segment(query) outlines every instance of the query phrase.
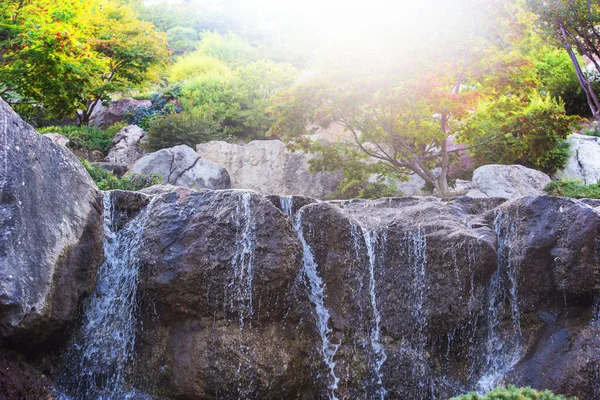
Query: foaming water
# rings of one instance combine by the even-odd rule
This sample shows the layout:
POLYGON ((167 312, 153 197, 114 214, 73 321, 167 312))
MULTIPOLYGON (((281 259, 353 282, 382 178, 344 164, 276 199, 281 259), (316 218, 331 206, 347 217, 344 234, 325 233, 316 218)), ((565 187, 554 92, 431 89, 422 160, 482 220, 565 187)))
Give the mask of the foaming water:
POLYGON ((136 337, 136 307, 139 265, 139 253, 142 243, 142 229, 146 221, 146 214, 144 210, 117 233, 114 224, 114 208, 110 192, 105 192, 103 199, 104 223, 104 242, 105 260, 99 269, 95 290, 84 302, 82 324, 70 345, 63 362, 66 375, 59 379, 60 399, 94 399, 98 400, 119 399, 141 399, 147 397, 133 388, 128 380, 134 357, 134 349, 136 337))
POLYGON ((482 393, 487 393, 499 384, 507 373, 519 360, 521 356, 523 338, 520 325, 520 310, 518 304, 517 267, 512 262, 513 256, 512 252, 511 239, 514 234, 515 226, 513 222, 507 221, 503 212, 499 210, 494 220, 494 228, 498 239, 498 267, 491 279, 488 291, 489 300, 487 322, 486 362, 484 372, 477 383, 477 390, 482 393), (507 328, 501 322, 508 316, 511 322, 507 328))

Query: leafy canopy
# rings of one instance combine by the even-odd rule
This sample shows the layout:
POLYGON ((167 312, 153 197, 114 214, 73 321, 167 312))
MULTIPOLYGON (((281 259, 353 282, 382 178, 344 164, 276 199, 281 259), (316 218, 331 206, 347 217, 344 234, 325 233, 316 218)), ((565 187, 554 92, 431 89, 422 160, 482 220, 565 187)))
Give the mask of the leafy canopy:
POLYGON ((143 84, 151 77, 153 70, 164 62, 168 54, 164 35, 157 33, 152 24, 138 20, 132 9, 116 0, 70 0, 58 2, 51 0, 6 0, 0 4, 0 93, 14 104, 33 104, 43 106, 45 112, 52 116, 63 116, 74 113, 78 109, 84 110, 81 122, 86 123, 93 108, 101 100, 108 99, 109 94, 143 84))

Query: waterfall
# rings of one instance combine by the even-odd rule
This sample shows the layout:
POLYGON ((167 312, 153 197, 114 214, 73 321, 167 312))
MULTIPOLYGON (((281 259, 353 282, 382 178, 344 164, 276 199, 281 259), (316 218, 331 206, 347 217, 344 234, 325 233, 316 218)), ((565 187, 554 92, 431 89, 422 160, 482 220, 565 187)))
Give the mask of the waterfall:
POLYGON ((407 256, 409 265, 412 270, 413 279, 411 292, 414 296, 412 314, 415 324, 415 331, 409 343, 410 351, 418 358, 420 362, 415 364, 412 373, 418 380, 418 385, 426 391, 428 391, 433 399, 433 391, 432 387, 433 383, 425 369, 427 363, 426 350, 426 338, 424 332, 427 325, 427 319, 425 307, 426 279, 427 251, 427 239, 424 230, 419 226, 416 231, 408 233, 405 239, 407 256))
POLYGON ((280 199, 280 206, 283 213, 290 218, 294 217, 293 216, 293 196, 281 196, 280 199))
POLYGON ((59 397, 65 399, 126 399, 134 397, 138 399, 145 397, 129 386, 127 381, 133 359, 136 334, 136 305, 139 263, 139 253, 142 242, 142 229, 146 221, 145 209, 117 233, 114 229, 114 207, 112 203, 111 192, 105 192, 103 196, 104 230, 104 245, 105 259, 98 272, 95 290, 84 302, 82 324, 71 343, 64 359, 66 376, 59 380, 59 387, 69 394, 59 397))
POLYGON ((376 395, 381 399, 385 398, 387 391, 383 383, 383 375, 381 371, 381 367, 387 358, 384 348, 380 341, 381 331, 381 315, 378 309, 377 304, 376 290, 375 269, 377 265, 377 254, 385 248, 386 236, 383 236, 381 242, 378 239, 376 232, 369 232, 366 228, 361 227, 366 247, 369 260, 369 285, 370 301, 374 318, 374 327, 372 328, 370 336, 372 349, 375 356, 375 372, 377 379, 378 389, 376 395))
POLYGON ((252 309, 252 289, 254 256, 256 233, 256 222, 252 213, 252 195, 248 192, 244 192, 241 196, 242 207, 238 204, 236 211, 236 232, 235 251, 231 263, 233 270, 233 276, 231 281, 229 287, 233 292, 230 299, 230 307, 231 311, 239 311, 239 318, 240 328, 244 328, 245 320, 251 320, 253 312, 252 309))
POLYGON ((334 358, 339 346, 331 342, 331 337, 332 331, 328 324, 330 317, 329 310, 324 306, 325 290, 325 285, 318 273, 317 267, 311 247, 305 240, 302 228, 302 218, 304 210, 300 210, 295 217, 294 226, 303 248, 303 263, 302 272, 309 281, 310 291, 310 299, 315 308, 317 319, 316 321, 321 340, 321 352, 323 359, 329 370, 328 385, 330 400, 338 400, 335 392, 338 388, 339 379, 335 373, 335 363, 334 358))
POLYGON ((515 224, 511 222, 503 225, 505 218, 503 211, 499 211, 496 215, 494 221, 494 227, 497 237, 498 268, 492 276, 488 290, 489 303, 487 321, 488 334, 486 346, 486 362, 483 374, 477 383, 478 392, 485 393, 491 390, 500 383, 504 376, 519 360, 521 355, 523 338, 520 326, 520 312, 518 304, 517 268, 512 261, 513 257, 511 243, 510 241, 515 229, 515 224), (506 314, 510 314, 511 324, 506 330, 502 325, 503 318, 506 314), (510 309, 506 310, 506 300, 510 309))

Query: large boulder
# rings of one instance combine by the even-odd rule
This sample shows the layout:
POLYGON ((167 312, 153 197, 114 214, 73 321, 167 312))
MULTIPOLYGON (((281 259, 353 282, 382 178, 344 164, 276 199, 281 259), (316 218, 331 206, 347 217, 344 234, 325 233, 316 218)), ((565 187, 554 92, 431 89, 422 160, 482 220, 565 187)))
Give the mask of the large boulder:
POLYGON ((475 197, 495 197, 507 199, 511 199, 525 196, 538 195, 544 195, 543 189, 551 180, 549 176, 542 172, 519 165, 500 165, 490 164, 478 168, 474 170, 472 182, 473 189, 468 192, 466 196, 475 197))
POLYGON ((149 175, 153 173, 160 175, 163 179, 163 183, 168 184, 195 189, 207 188, 212 189, 227 189, 231 188, 230 177, 226 169, 208 160, 201 157, 191 148, 185 145, 180 145, 167 149, 163 149, 149 154, 137 160, 128 173, 133 174, 149 175))
POLYGON ((149 100, 138 100, 130 98, 124 98, 112 102, 106 107, 100 101, 95 107, 90 117, 90 125, 103 129, 105 129, 118 122, 124 121, 126 115, 137 108, 147 108, 152 106, 152 102, 149 100))
POLYGON ((44 339, 73 320, 77 313, 80 301, 93 287, 98 266, 102 259, 103 224, 102 219, 102 198, 93 181, 72 153, 48 138, 39 134, 19 117, 4 101, 0 100, 0 328, 0 338, 9 338, 16 342, 31 344, 44 339))
POLYGON ((570 147, 570 155, 566 167, 557 173, 556 177, 560 179, 568 179, 581 181, 586 185, 597 183, 600 179, 600 137, 591 136, 576 134, 572 134, 568 140, 570 147))
POLYGON ((122 164, 133 165, 137 160, 143 156, 143 152, 141 148, 141 142, 145 135, 143 129, 135 125, 130 125, 120 130, 115 136, 112 142, 112 146, 104 160, 106 162, 122 164))
POLYGON ((320 199, 332 193, 337 187, 342 177, 339 173, 320 172, 312 174, 308 170, 308 161, 311 157, 301 152, 291 152, 287 150, 285 144, 278 140, 267 140, 265 141, 253 141, 244 145, 238 145, 220 141, 213 141, 197 145, 196 149, 201 156, 226 168, 230 175, 233 188, 254 190, 264 194, 301 195, 320 199))
POLYGON ((138 373, 154 384, 159 395, 183 399, 216 398, 297 398, 306 399, 319 398, 318 385, 320 368, 315 333, 303 320, 311 320, 311 309, 303 280, 299 278, 302 265, 302 248, 291 225, 284 215, 265 198, 255 193, 239 191, 195 191, 180 189, 175 192, 158 195, 148 206, 144 237, 145 244, 140 255, 143 267, 140 278, 139 296, 142 300, 144 330, 138 340, 138 373))

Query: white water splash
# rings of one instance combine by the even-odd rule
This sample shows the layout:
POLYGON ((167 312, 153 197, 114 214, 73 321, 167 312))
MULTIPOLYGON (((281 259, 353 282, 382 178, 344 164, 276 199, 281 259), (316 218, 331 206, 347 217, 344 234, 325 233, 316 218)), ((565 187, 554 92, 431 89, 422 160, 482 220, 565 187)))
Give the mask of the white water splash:
POLYGON ((133 359, 136 336, 138 271, 139 271, 139 253, 142 242, 142 229, 146 221, 145 210, 118 232, 114 231, 113 219, 114 209, 111 199, 111 192, 105 192, 103 199, 104 221, 104 242, 105 260, 99 269, 95 291, 84 301, 83 324, 70 347, 66 359, 66 369, 71 376, 65 378, 64 388, 68 395, 63 395, 62 399, 94 399, 98 400, 140 398, 145 397, 130 387, 127 381, 133 359))
POLYGON ((243 328, 246 320, 251 320, 253 313, 252 291, 255 244, 256 236, 256 222, 252 212, 252 195, 248 192, 244 192, 241 197, 242 203, 242 207, 238 206, 236 212, 236 216, 242 216, 236 220, 236 232, 235 251, 231 261, 231 265, 233 270, 233 276, 229 286, 233 293, 230 299, 230 304, 231 310, 239 312, 239 318, 240 328, 243 328))
POLYGON ((329 310, 324 306, 325 290, 325 285, 318 273, 317 267, 311 247, 305 240, 302 228, 302 222, 303 210, 300 210, 297 214, 294 222, 294 226, 303 247, 303 266, 302 271, 308 279, 310 288, 310 299, 314 306, 317 316, 317 328, 319 332, 321 340, 321 352, 323 359, 329 370, 328 385, 330 400, 339 400, 334 392, 338 389, 339 379, 336 375, 335 370, 336 365, 334 358, 340 345, 331 342, 331 337, 332 331, 328 324, 330 317, 329 310))
POLYGON ((498 267, 491 279, 488 291, 489 304, 488 309, 488 336, 486 346, 486 363, 484 372, 477 383, 477 390, 481 393, 487 393, 500 383, 505 375, 519 360, 521 356, 523 338, 520 325, 520 312, 518 304, 518 290, 517 283, 518 273, 517 268, 512 262, 513 257, 511 242, 511 238, 514 233, 515 225, 511 222, 504 224, 505 217, 503 212, 499 211, 494 220, 494 228, 498 239, 498 267), (502 317, 509 311, 512 323, 508 329, 502 328, 502 317), (505 311, 507 299, 510 309, 505 311))

